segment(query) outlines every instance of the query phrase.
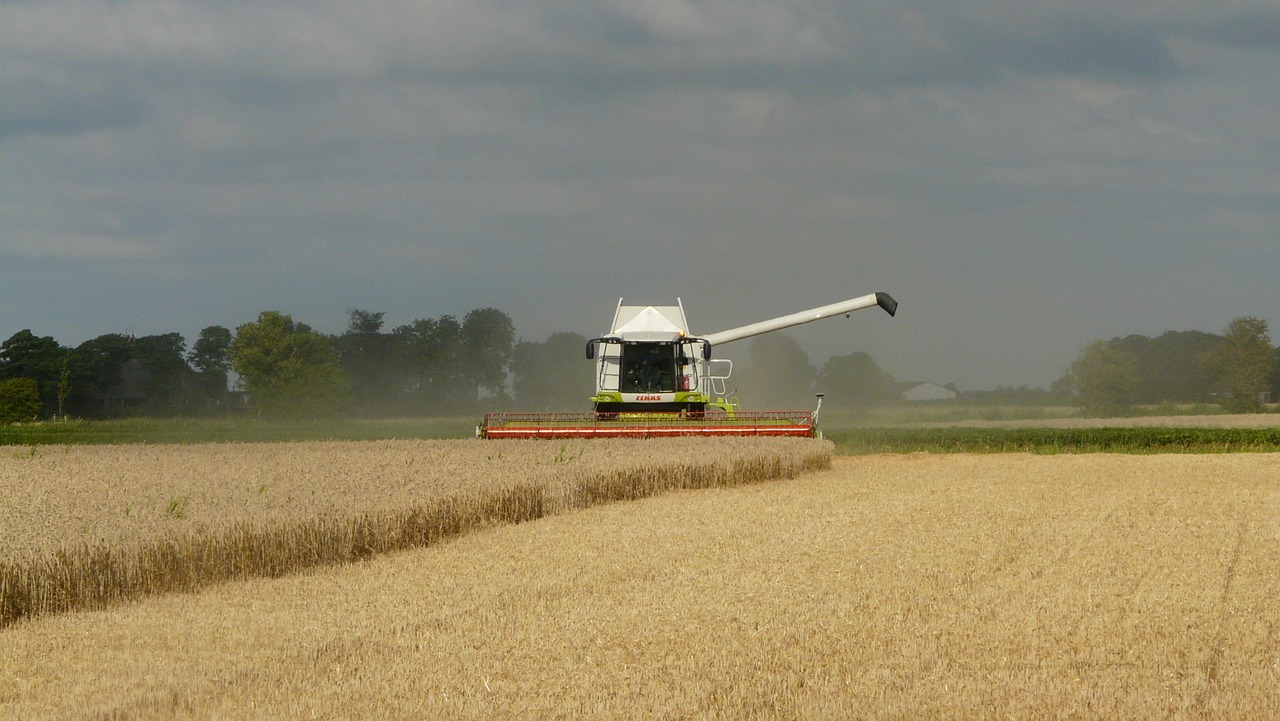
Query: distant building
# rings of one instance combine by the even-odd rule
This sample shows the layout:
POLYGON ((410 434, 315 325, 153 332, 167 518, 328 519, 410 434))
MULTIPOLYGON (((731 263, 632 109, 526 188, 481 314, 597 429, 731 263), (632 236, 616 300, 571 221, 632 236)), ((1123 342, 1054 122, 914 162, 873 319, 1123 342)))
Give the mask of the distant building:
POLYGON ((900 394, 902 399, 906 401, 930 401, 953 400, 957 397, 956 391, 952 390, 931 382, 914 382, 914 383, 903 384, 907 387, 900 394))

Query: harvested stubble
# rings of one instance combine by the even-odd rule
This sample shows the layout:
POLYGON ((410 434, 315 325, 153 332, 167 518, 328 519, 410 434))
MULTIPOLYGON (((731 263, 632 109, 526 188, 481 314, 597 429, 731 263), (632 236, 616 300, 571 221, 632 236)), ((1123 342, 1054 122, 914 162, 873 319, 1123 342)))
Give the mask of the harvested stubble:
POLYGON ((228 584, 197 594, 171 595, 105 611, 34 619, 0 634, 0 718, 44 719, 598 719, 673 719, 1269 719, 1280 705, 1280 455, 1228 456, 882 456, 835 460, 833 469, 778 483, 677 494, 596 508, 468 536, 456 542, 284 578, 228 584))
POLYGON ((518 522, 609 501, 640 498, 673 489, 726 486, 794 475, 830 464, 831 444, 800 439, 674 439, 660 442, 630 440, 566 442, 395 441, 169 446, 90 446, 47 449, 0 447, 0 522, 0 628, 29 615, 95 607, 152 593, 195 589, 213 582, 253 576, 276 576, 309 566, 358 560, 382 552, 426 545, 479 527, 518 522))

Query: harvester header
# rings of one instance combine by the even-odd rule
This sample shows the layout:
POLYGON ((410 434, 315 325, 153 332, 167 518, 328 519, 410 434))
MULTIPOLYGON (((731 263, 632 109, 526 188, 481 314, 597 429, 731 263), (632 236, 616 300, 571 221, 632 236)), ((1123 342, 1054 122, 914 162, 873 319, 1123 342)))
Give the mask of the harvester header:
POLYGON ((628 306, 619 301, 609 333, 589 340, 585 356, 596 363, 596 393, 590 399, 594 409, 586 414, 488 413, 477 434, 487 438, 545 438, 698 435, 708 436, 743 435, 814 436, 817 411, 742 411, 737 398, 726 388, 733 361, 713 358, 713 347, 746 338, 876 306, 895 316, 898 303, 886 293, 875 293, 702 336, 691 333, 680 298, 674 306, 628 306))

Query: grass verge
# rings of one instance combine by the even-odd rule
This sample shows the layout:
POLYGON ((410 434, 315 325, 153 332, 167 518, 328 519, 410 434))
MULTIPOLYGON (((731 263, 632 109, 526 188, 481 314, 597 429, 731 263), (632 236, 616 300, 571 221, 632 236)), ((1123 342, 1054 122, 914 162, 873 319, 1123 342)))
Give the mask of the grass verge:
POLYGON ((281 420, 238 416, 223 418, 146 418, 103 420, 76 420, 5 425, 0 427, 0 445, 64 445, 133 443, 170 444, 221 442, 268 442, 324 440, 447 439, 473 437, 477 420, 471 417, 440 417, 373 419, 313 419, 281 420))

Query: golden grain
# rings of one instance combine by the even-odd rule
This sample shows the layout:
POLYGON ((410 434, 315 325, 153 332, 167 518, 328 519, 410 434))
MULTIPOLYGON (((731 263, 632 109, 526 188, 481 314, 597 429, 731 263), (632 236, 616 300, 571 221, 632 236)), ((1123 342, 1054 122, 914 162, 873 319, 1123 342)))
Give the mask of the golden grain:
POLYGON ((155 598, 113 610, 31 619, 0 633, 0 717, 129 719, 298 718, 606 719, 1085 718, 1164 719, 1275 718, 1280 700, 1280 455, 1245 454, 1224 456, 892 456, 838 459, 833 468, 786 482, 673 494, 507 526, 432 547, 284 578, 227 584, 201 593, 155 598))
POLYGON ((427 545, 478 527, 530 520, 567 509, 651 495, 668 489, 729 485, 791 475, 830 463, 830 444, 800 439, 674 439, 657 443, 634 440, 563 442, 400 441, 168 446, 88 446, 53 448, 0 448, 0 559, 0 628, 27 615, 94 607, 157 592, 195 589, 216 581, 254 576, 277 576, 312 565, 352 561, 392 550, 427 545))

